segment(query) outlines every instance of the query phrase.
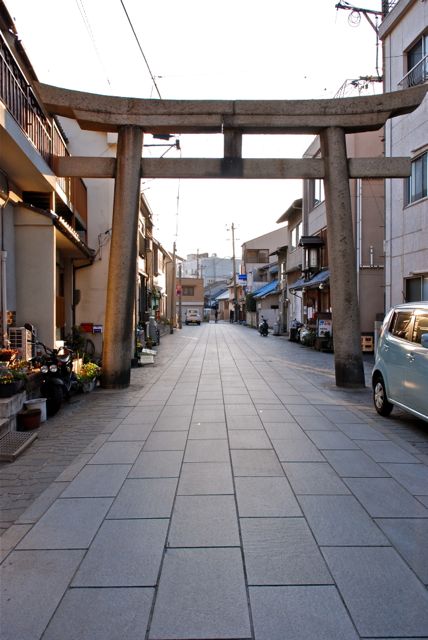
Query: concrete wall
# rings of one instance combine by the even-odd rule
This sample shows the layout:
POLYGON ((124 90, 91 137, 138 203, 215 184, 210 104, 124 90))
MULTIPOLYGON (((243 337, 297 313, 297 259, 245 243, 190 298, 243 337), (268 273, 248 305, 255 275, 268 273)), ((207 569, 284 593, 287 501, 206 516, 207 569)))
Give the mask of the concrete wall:
POLYGON ((49 346, 53 346, 56 338, 55 323, 56 262, 55 235, 55 229, 50 218, 29 211, 25 208, 17 206, 15 210, 15 230, 16 254, 20 257, 16 262, 16 299, 17 307, 16 326, 23 326, 27 321, 36 327, 39 338, 49 346))

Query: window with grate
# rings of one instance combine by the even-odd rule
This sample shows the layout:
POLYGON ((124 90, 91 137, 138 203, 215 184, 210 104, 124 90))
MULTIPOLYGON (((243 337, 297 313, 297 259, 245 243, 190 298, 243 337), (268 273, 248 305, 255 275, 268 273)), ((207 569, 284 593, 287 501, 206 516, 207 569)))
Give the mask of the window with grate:
POLYGON ((428 196, 428 152, 426 152, 421 155, 412 161, 411 175, 407 180, 407 185, 406 204, 410 204, 428 196))

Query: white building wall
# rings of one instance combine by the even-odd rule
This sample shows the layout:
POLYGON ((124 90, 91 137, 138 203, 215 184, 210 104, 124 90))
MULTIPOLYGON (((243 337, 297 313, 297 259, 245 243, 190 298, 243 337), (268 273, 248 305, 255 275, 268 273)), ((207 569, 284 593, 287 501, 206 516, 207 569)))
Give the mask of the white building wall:
MULTIPOLYGON (((385 180, 385 303, 386 309, 405 300, 405 291, 406 279, 417 274, 428 274, 428 198, 423 199, 409 205, 405 206, 406 181, 401 179, 385 180)), ((428 3, 417 0, 400 0, 381 25, 380 34, 384 44, 385 92, 400 90, 399 83, 407 71, 406 53, 428 28, 428 3)), ((414 157, 428 149, 428 99, 426 96, 420 107, 413 113, 387 121, 385 129, 385 155, 414 157)))

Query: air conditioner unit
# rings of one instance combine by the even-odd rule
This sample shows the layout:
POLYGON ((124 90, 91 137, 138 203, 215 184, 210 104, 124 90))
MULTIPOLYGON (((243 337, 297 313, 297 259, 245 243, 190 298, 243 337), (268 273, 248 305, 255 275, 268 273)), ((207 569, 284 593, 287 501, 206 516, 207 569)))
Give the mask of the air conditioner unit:
POLYGON ((10 345, 10 348, 18 350, 18 357, 24 360, 28 360, 32 358, 33 354, 32 336, 31 332, 24 327, 11 327, 8 329, 10 345))

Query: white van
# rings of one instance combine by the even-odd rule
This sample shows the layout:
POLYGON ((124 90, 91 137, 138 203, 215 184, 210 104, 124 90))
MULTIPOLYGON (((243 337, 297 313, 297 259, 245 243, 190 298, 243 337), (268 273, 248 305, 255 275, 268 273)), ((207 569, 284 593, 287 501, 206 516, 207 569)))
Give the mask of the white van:
POLYGON ((200 325, 201 323, 201 317, 200 313, 198 309, 187 309, 186 311, 185 320, 185 325, 194 324, 200 325))

